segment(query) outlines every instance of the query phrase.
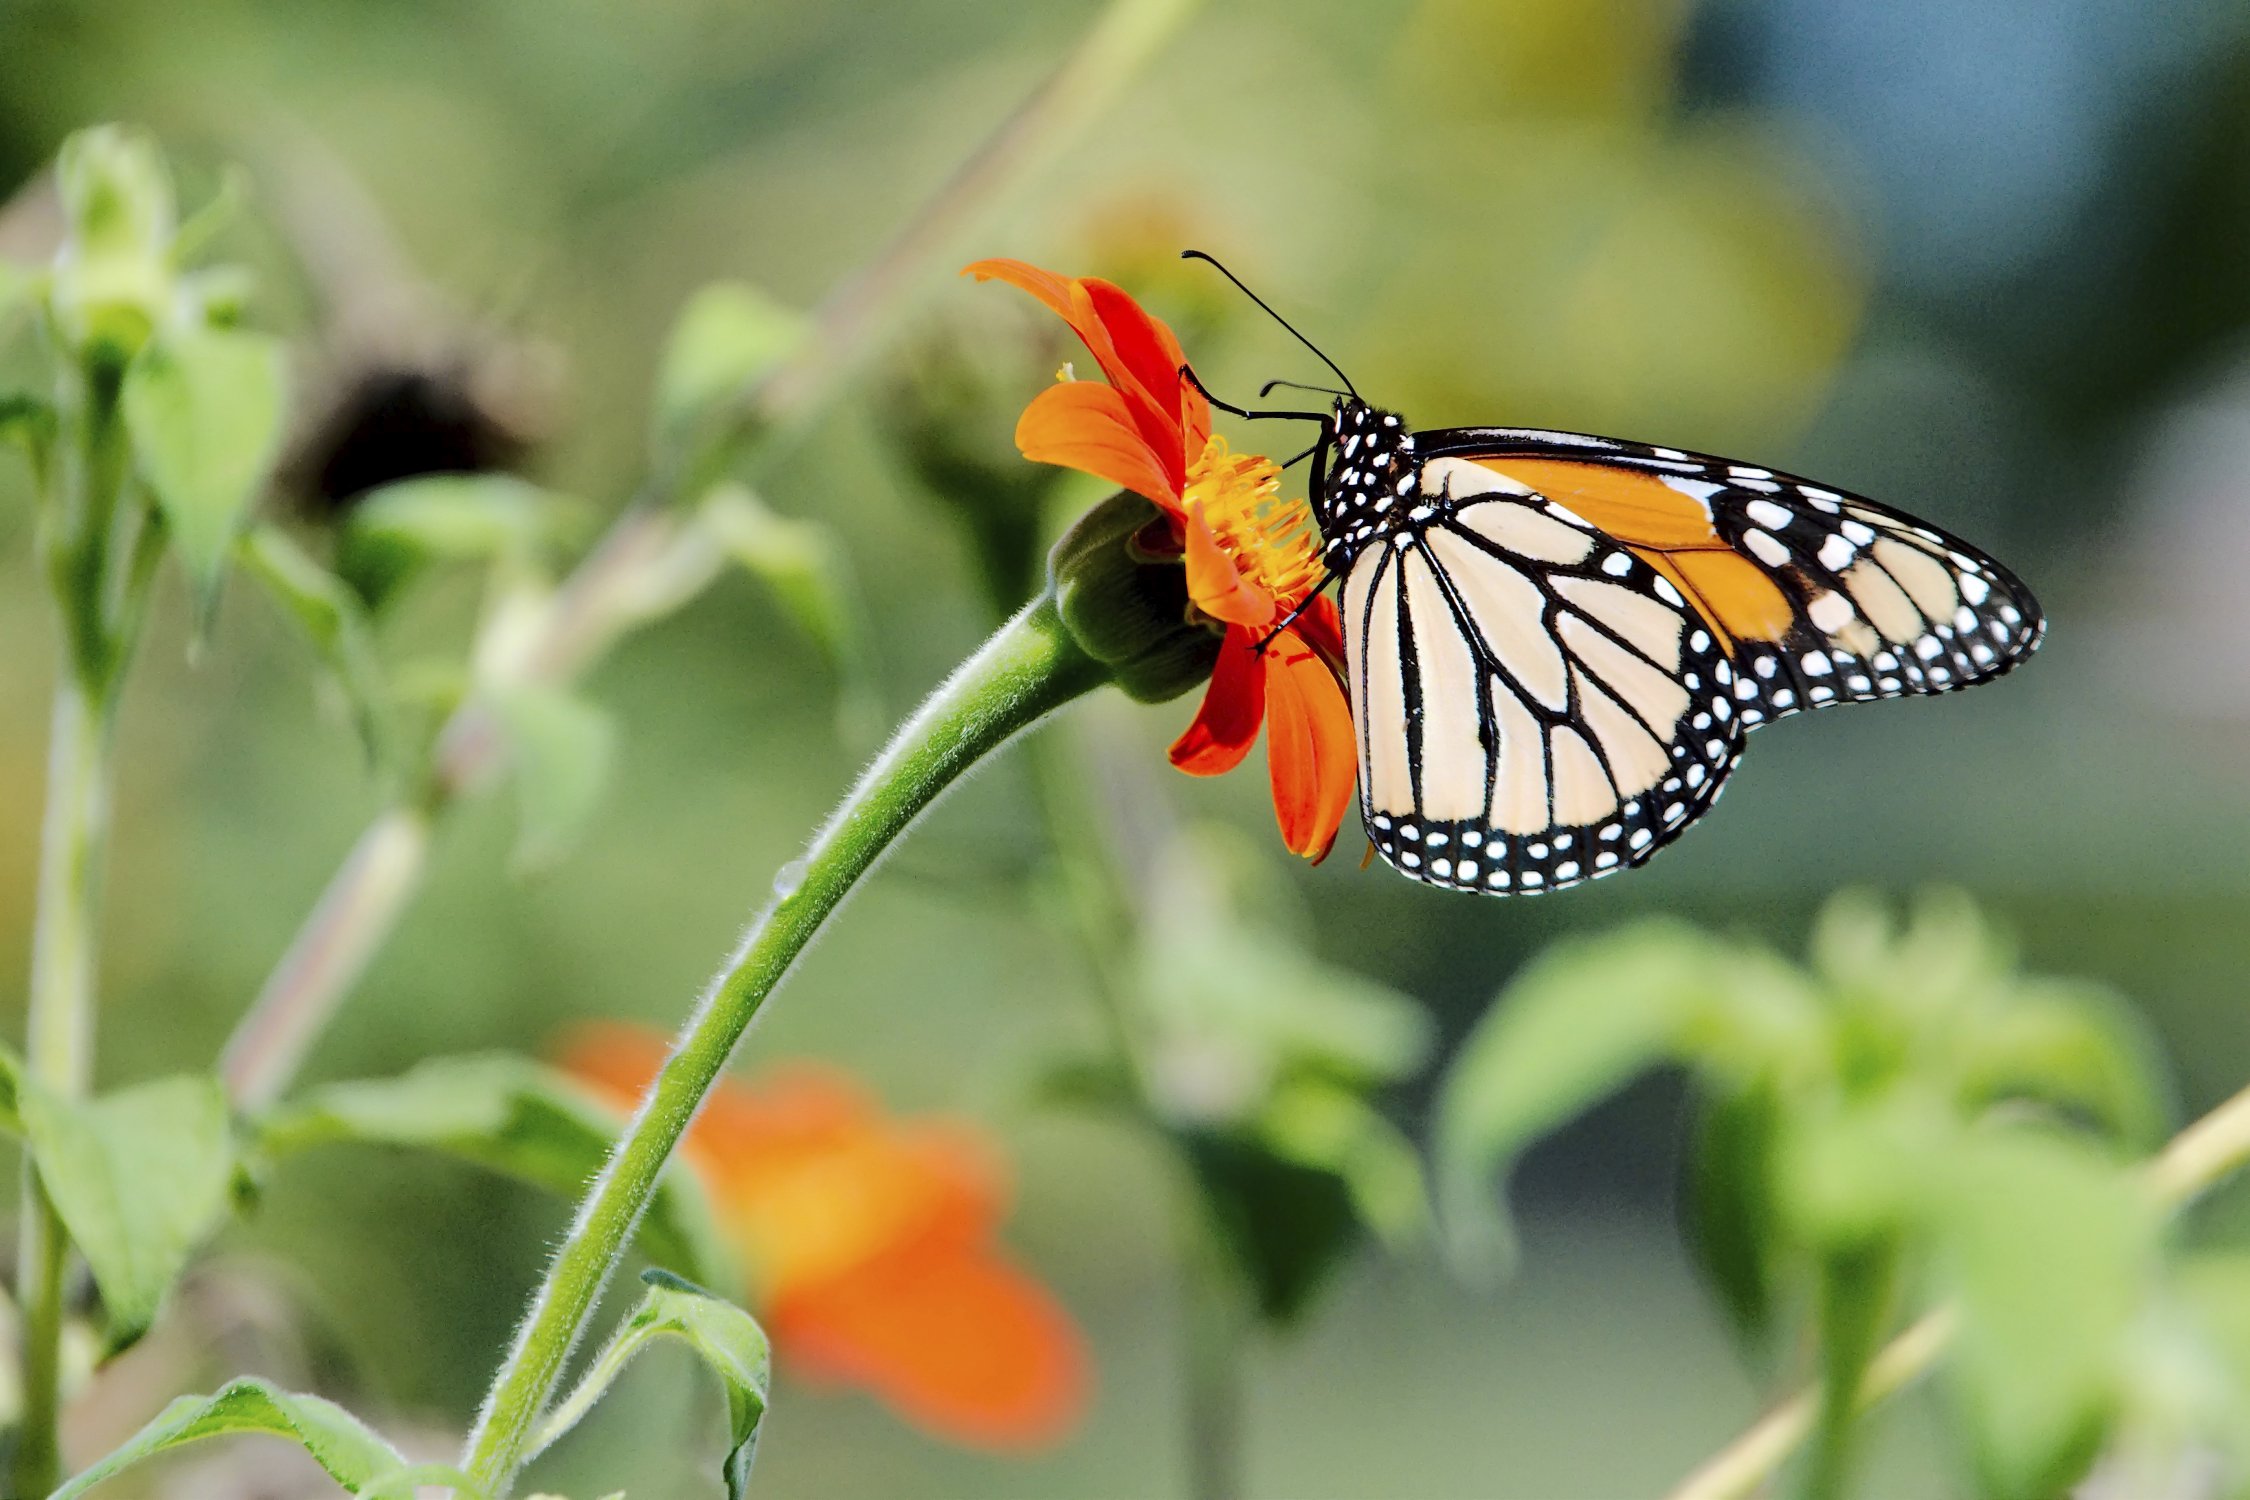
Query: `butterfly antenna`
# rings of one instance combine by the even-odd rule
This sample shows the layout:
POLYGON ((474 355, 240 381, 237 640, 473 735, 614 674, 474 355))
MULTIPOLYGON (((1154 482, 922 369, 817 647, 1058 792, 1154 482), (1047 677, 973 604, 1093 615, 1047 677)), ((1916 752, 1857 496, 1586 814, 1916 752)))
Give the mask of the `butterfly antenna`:
POLYGON ((1183 365, 1178 370, 1179 378, 1200 393, 1210 405, 1239 417, 1252 420, 1267 419, 1306 420, 1325 423, 1328 417, 1317 412, 1279 411, 1253 411, 1223 400, 1211 392, 1190 365, 1183 365))
POLYGON ((1342 390, 1283 379, 1273 379, 1261 386, 1258 393, 1261 399, 1268 397, 1273 389, 1286 388, 1332 396, 1341 397, 1351 393, 1342 390))
POLYGON ((1342 381, 1348 393, 1356 399, 1356 388, 1339 366, 1314 344, 1213 256, 1199 250, 1190 249, 1182 251, 1182 258, 1199 260, 1209 263, 1309 350, 1342 381))

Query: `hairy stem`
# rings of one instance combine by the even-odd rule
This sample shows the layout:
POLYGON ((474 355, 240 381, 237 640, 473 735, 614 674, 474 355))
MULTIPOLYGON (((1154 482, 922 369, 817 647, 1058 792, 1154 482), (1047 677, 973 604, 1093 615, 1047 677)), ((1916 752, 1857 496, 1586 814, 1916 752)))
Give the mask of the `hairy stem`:
POLYGON ((1012 736, 1104 680, 1103 670, 1077 647, 1057 616, 1051 597, 1043 597, 998 630, 904 725, 813 841, 807 853, 776 878, 776 894, 690 1017, 639 1111, 591 1189, 534 1298, 469 1438, 462 1466, 492 1496, 505 1497, 523 1461, 528 1441, 602 1292, 623 1254, 668 1159, 745 1030, 816 933, 887 848, 942 791, 1012 736))
MULTIPOLYGON (((1750 1500, 1780 1471, 1813 1431, 1820 1403, 1818 1392, 1802 1392, 1775 1407, 1671 1490, 1666 1500, 1750 1500)), ((2161 1207, 2179 1211, 2250 1162, 2250 1088, 2245 1088, 2180 1132, 2146 1168, 2145 1183, 2161 1207)), ((1851 1406, 1861 1414, 1911 1386, 1934 1369, 1950 1345, 1958 1320, 1950 1305, 1926 1314, 1897 1336, 1872 1360, 1851 1406)))

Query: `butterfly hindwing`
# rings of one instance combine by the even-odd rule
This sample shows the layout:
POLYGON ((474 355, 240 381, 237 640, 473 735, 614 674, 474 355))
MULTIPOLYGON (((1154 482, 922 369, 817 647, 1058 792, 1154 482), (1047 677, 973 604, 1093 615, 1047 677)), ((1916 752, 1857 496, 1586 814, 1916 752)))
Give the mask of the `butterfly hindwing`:
POLYGON ((1496 893, 1550 891, 1644 862, 1711 804, 1739 755, 1741 728, 1732 700, 1732 668, 1715 636, 1660 573, 1586 524, 1481 469, 1454 473, 1443 510, 1359 553, 1347 581, 1342 612, 1362 764, 1362 811, 1372 842, 1401 871, 1429 883, 1496 893))

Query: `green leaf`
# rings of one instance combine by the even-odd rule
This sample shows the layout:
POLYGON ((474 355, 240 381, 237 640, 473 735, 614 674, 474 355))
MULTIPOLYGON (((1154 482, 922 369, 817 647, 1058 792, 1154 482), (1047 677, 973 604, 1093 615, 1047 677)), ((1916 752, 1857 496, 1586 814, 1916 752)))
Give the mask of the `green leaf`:
POLYGON ((1249 921, 1229 919, 1158 923, 1142 963, 1142 986, 1158 1021, 1181 1046, 1232 1059, 1232 1067, 1256 1080, 1302 1071, 1362 1084, 1395 1080, 1412 1072, 1427 1054, 1431 1027, 1424 1009, 1412 999, 1343 968, 1307 955, 1301 942, 1280 937, 1249 921))
MULTIPOLYGON (((407 1467, 404 1457, 342 1407, 320 1397, 284 1392, 261 1380, 239 1378, 209 1397, 185 1396, 175 1400, 127 1442, 56 1490, 49 1500, 73 1500, 145 1460, 201 1439, 238 1434, 265 1434, 283 1437, 300 1445, 335 1482, 354 1495, 363 1495, 407 1467)), ((466 1497, 474 1492, 464 1484, 457 1492, 466 1497)))
POLYGON ((1717 1091, 1701 1100, 1688 1159, 1688 1178, 1682 1207, 1690 1242, 1701 1270, 1718 1295, 1739 1338, 1752 1349, 1760 1348, 1772 1325, 1784 1231, 1774 1199, 1777 1142, 1781 1124, 1781 1100, 1770 1082, 1717 1091))
POLYGON ((274 527, 261 525, 245 536, 239 550, 240 560, 267 589, 305 635, 346 696, 370 761, 380 766, 388 762, 390 701, 369 623, 359 596, 305 553, 287 534, 274 527))
POLYGON ((672 331, 657 380, 656 421, 659 444, 670 448, 685 443, 791 354, 807 334, 809 324, 802 314, 781 304, 756 287, 742 282, 717 282, 693 295, 672 331))
POLYGON ((1508 1232, 1488 1186, 1532 1141, 1616 1090, 1637 1074, 1679 1052, 1699 1016, 1712 1005, 1722 949, 1715 940, 1684 924, 1658 920, 1601 937, 1556 945, 1514 981, 1468 1037, 1440 1091, 1433 1156, 1452 1251, 1465 1266, 1488 1265, 1495 1250, 1505 1250, 1508 1232))
MULTIPOLYGON (((330 1084, 308 1091, 260 1124, 259 1147, 275 1157, 327 1144, 351 1142, 433 1150, 547 1189, 566 1201, 575 1201, 606 1159, 623 1122, 616 1112, 590 1098, 567 1076, 511 1054, 432 1059, 397 1077, 330 1084)), ((733 1285, 739 1273, 732 1253, 720 1235, 698 1182, 684 1166, 674 1165, 654 1195, 639 1230, 640 1247, 652 1260, 703 1281, 733 1285)))
POLYGON ((832 529, 815 522, 783 517, 740 485, 721 485, 713 490, 698 510, 698 522, 730 557, 765 586, 826 659, 838 682, 840 727, 847 741, 865 740, 880 729, 872 645, 850 567, 832 529))
POLYGON ((517 684, 491 691, 490 700, 509 735, 514 753, 520 824, 515 860, 518 870, 535 871, 550 866, 567 852, 597 808, 614 760, 615 729, 607 713, 560 688, 517 684))
POLYGON ((731 1441, 720 1470, 729 1500, 741 1500, 746 1488, 770 1388, 771 1360, 767 1337, 754 1318, 739 1307, 671 1274, 653 1269, 642 1274, 646 1290, 641 1301, 591 1363, 578 1386, 560 1403, 533 1439, 534 1456, 576 1426, 641 1350, 657 1338, 676 1337, 685 1340, 721 1380, 729 1411, 731 1441))
POLYGON ((428 474, 379 487, 352 501, 338 542, 337 571, 372 608, 379 608, 428 563, 536 558, 578 532, 583 516, 576 505, 519 477, 496 474, 428 474))
POLYGON ((1930 1164, 1948 1159, 1962 1138, 1963 1126, 1939 1092, 1925 1083, 1909 1079, 1890 1089, 1837 1101, 1821 1098, 1808 1107, 1784 1108, 1775 1164, 1776 1208, 1792 1239, 1824 1254, 1848 1251, 1876 1239, 1891 1239, 1924 1229, 1939 1185, 1930 1164))
POLYGON ((1980 1133, 1929 1165, 1944 1179, 1937 1228, 1942 1267, 1961 1304, 1961 1333, 1950 1371, 1967 1417, 1986 1493, 1996 1500, 2028 1500, 2063 1492, 2092 1458, 2115 1411, 2129 1334, 2149 1299, 2159 1231, 2158 1215, 2142 1184, 2082 1141, 2044 1130, 2020 1128, 1980 1133))
POLYGON ((145 1083, 88 1102, 68 1101, 27 1083, 19 1095, 26 1135, 44 1188, 92 1270, 109 1320, 110 1350, 122 1349, 144 1333, 189 1256, 223 1218, 228 1209, 234 1154, 225 1096, 216 1078, 182 1076, 145 1083))
POLYGON ((143 350, 127 369, 121 402, 140 473, 167 519, 174 545, 205 614, 212 607, 224 562, 273 465, 283 431, 285 375, 282 347, 273 338, 238 330, 174 328, 143 350))
POLYGON ((1260 1113, 1254 1125, 1259 1139, 1282 1160, 1332 1173, 1344 1184, 1359 1220, 1393 1249, 1412 1245, 1426 1234, 1431 1216, 1420 1161, 1410 1142, 1373 1106, 1352 1090, 1325 1080, 1307 1079, 1284 1085, 1260 1113))
POLYGON ((1254 1291, 1259 1314, 1272 1325, 1294 1323, 1360 1238, 1360 1216, 1349 1185, 1335 1170, 1301 1164, 1277 1155, 1266 1142, 1241 1131, 1185 1131, 1177 1134, 1213 1220, 1220 1243, 1254 1291))
POLYGON ((2010 1100, 2031 1100, 2080 1113, 2131 1149, 2150 1150, 2165 1132, 2168 1111, 2158 1047, 2144 1020, 2116 994, 2098 986, 2068 981, 2031 979, 2016 982, 2004 999, 1963 1028, 1947 1050, 1950 1063, 1958 1070, 1966 1104, 1974 1110, 2010 1100))

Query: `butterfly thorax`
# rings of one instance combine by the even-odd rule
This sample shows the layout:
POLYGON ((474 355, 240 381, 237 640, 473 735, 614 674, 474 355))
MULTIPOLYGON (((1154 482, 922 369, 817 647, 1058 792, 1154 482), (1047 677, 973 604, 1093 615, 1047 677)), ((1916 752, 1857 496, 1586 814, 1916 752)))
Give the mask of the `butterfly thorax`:
POLYGON ((1418 466, 1414 438, 1401 417, 1351 397, 1339 399, 1332 414, 1328 467, 1314 500, 1316 519, 1324 541, 1324 559, 1332 573, 1345 573, 1361 550, 1399 526, 1416 503, 1418 466))

